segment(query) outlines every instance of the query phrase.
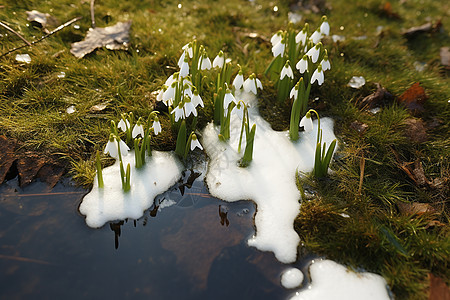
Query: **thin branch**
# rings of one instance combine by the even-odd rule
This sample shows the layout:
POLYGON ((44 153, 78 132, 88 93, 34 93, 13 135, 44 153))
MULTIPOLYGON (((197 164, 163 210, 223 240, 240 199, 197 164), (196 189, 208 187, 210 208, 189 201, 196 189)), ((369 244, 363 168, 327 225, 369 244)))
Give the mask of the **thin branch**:
POLYGON ((30 45, 23 45, 19 47, 17 47, 8 51, 7 52, 0 55, 0 58, 9 54, 20 49, 24 48, 24 47, 33 45, 43 40, 61 30, 69 26, 73 23, 81 19, 83 17, 77 17, 59 26, 47 34, 43 36, 37 40, 33 41, 30 45))
POLYGON ((91 26, 93 29, 96 28, 95 17, 94 6, 95 0, 91 0, 90 5, 91 21, 92 26, 91 24, 91 26))
POLYGON ((364 176, 365 166, 365 162, 364 153, 362 153, 360 160, 360 178, 358 191, 358 195, 361 195, 363 182, 364 176))
POLYGON ((24 37, 14 30, 7 25, 0 21, 0 25, 2 26, 6 29, 10 31, 20 38, 21 39, 29 46, 31 46, 31 43, 24 38, 24 37))

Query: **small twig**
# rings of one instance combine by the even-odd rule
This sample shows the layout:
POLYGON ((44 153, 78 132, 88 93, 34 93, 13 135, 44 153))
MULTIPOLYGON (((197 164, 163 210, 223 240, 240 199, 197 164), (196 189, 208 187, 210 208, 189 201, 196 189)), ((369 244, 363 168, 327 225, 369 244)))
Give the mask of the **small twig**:
POLYGON ((7 25, 0 21, 0 25, 2 26, 6 29, 10 31, 20 38, 21 39, 29 46, 31 46, 31 43, 24 38, 24 37, 14 30, 7 25))
POLYGON ((91 26, 93 29, 96 28, 95 17, 94 6, 95 0, 91 0, 90 5, 91 21, 91 26))
POLYGON ((10 50, 5 53, 1 54, 0 57, 6 56, 7 55, 13 52, 23 48, 27 46, 31 46, 43 40, 61 30, 69 26, 73 23, 81 19, 83 17, 77 17, 59 26, 47 34, 43 36, 37 40, 33 41, 30 45, 23 45, 10 50))
POLYGON ((365 166, 365 162, 364 153, 362 153, 360 160, 360 178, 358 191, 358 195, 361 195, 362 188, 364 176, 365 166))

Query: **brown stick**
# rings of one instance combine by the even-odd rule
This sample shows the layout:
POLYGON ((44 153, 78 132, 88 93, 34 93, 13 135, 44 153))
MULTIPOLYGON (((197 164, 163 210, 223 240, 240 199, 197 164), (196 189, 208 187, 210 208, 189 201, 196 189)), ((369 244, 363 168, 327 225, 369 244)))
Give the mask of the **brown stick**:
POLYGON ((358 191, 358 195, 361 195, 363 181, 365 168, 365 162, 364 153, 362 153, 360 160, 360 178, 358 191))
POLYGON ((96 28, 95 17, 94 6, 95 0, 91 0, 90 5, 91 22, 91 25, 93 29, 96 28))
POLYGON ((0 255, 0 259, 14 260, 23 262, 27 262, 40 264, 47 265, 52 265, 52 263, 48 263, 50 262, 35 259, 23 257, 17 256, 0 255))
POLYGON ((24 37, 14 30, 7 25, 0 21, 0 25, 4 27, 6 29, 13 33, 21 39, 29 46, 31 46, 31 43, 24 38, 24 37))
MULTIPOLYGON (((30 46, 35 44, 43 40, 61 30, 69 26, 73 23, 81 19, 83 17, 77 17, 59 26, 47 34, 43 36, 37 40, 31 42, 30 46)), ((22 45, 22 46, 14 48, 0 55, 0 58, 9 54, 13 52, 23 48, 30 45, 22 45)))

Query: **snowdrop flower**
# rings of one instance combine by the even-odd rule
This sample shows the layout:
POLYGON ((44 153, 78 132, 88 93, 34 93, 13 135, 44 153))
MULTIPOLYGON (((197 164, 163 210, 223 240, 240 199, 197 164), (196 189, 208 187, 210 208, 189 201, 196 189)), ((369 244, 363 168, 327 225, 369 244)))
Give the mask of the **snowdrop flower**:
POLYGON ((168 106, 172 105, 173 104, 173 100, 175 96, 175 92, 177 83, 175 81, 170 87, 165 90, 162 96, 162 100, 165 105, 168 106))
POLYGON ((234 108, 233 107, 232 113, 236 114, 241 120, 243 119, 244 115, 244 107, 245 103, 241 100, 241 102, 240 100, 234 108))
POLYGON ((178 122, 179 119, 185 119, 185 113, 183 107, 183 103, 184 102, 180 101, 179 105, 174 108, 171 113, 175 115, 175 122, 178 122))
POLYGON ((280 80, 284 80, 282 79, 286 76, 292 79, 294 78, 293 72, 290 66, 289 61, 290 60, 287 60, 284 66, 281 71, 280 76, 280 80))
POLYGON ((320 52, 320 51, 322 44, 320 43, 318 43, 307 52, 306 55, 310 57, 312 61, 312 63, 316 63, 318 59, 320 52))
POLYGON ((193 96, 191 88, 191 85, 189 84, 185 84, 183 88, 184 88, 183 91, 183 96, 188 96, 190 98, 193 96))
POLYGON ((156 98, 157 101, 161 101, 163 100, 163 96, 165 89, 167 89, 166 85, 165 87, 164 85, 163 88, 158 91, 158 94, 156 98))
POLYGON ((228 107, 232 101, 233 102, 236 103, 236 99, 235 98, 229 89, 227 89, 227 90, 224 97, 223 107, 225 111, 225 115, 226 115, 228 108, 228 107))
POLYGON ((302 75, 307 69, 308 71, 308 62, 307 55, 304 55, 302 59, 296 64, 296 67, 302 75))
MULTIPOLYGON (((175 73, 169 76, 164 85, 170 87, 173 83, 177 81, 178 79, 179 72, 175 72, 175 73)), ((180 67, 181 69, 181 66, 180 67)))
POLYGON ((187 44, 182 47, 182 50, 186 51, 191 59, 193 56, 193 46, 192 42, 191 42, 187 44))
POLYGON ((114 158, 118 158, 119 156, 119 146, 120 148, 121 155, 125 156, 128 154, 129 148, 121 139, 117 138, 111 132, 109 140, 105 147, 104 152, 104 154, 108 154, 108 152, 110 156, 114 158))
POLYGON ((247 93, 251 92, 255 94, 256 96, 257 92, 257 88, 263 89, 261 82, 258 78, 256 78, 255 74, 251 74, 244 82, 243 85, 244 89, 247 93))
POLYGON ((324 73, 320 64, 317 69, 314 72, 311 78, 311 84, 313 84, 317 79, 318 84, 321 85, 324 81, 324 73))
POLYGON ((199 68, 200 70, 211 69, 211 62, 209 58, 209 56, 208 58, 205 51, 204 54, 203 53, 201 61, 199 61, 199 68))
POLYGON ((304 128, 305 132, 309 132, 313 130, 313 124, 311 116, 311 113, 308 111, 305 116, 301 119, 299 126, 304 128))
POLYGON ((298 97, 299 85, 300 81, 291 89, 290 94, 290 98, 294 98, 295 101, 298 97))
POLYGON ((295 40, 297 44, 305 45, 306 43, 307 34, 308 30, 308 24, 305 24, 304 28, 296 35, 295 40))
POLYGON ((193 93, 193 95, 191 99, 192 103, 195 106, 193 107, 197 107, 199 105, 202 107, 204 107, 204 104, 197 90, 195 89, 193 93))
POLYGON ((191 137, 191 141, 190 148, 192 152, 195 148, 198 148, 202 150, 203 150, 203 148, 199 141, 198 141, 197 137, 195 133, 193 133, 191 137))
POLYGON ((311 35, 310 40, 314 43, 312 44, 316 44, 321 40, 322 36, 322 33, 321 35, 320 29, 318 29, 311 35))
POLYGON ((332 69, 331 68, 331 67, 330 63, 328 59, 327 50, 325 50, 325 54, 323 59, 320 64, 322 66, 322 70, 324 71, 332 69))
POLYGON ((161 132, 161 125, 159 121, 159 119, 156 115, 152 126, 152 127, 155 134, 156 135, 161 132))
POLYGON ((184 106, 185 112, 185 116, 188 117, 191 113, 195 116, 197 116, 197 111, 194 105, 189 97, 185 97, 184 99, 185 103, 184 106))
POLYGON ((323 16, 322 19, 322 23, 320 27, 320 32, 324 35, 328 36, 329 35, 330 27, 326 16, 323 16))
POLYGON ((281 57, 283 57, 285 50, 285 43, 284 39, 282 39, 276 44, 272 47, 272 52, 274 57, 281 55, 281 57))
POLYGON ((186 57, 180 68, 180 73, 179 73, 182 78, 186 77, 189 73, 189 69, 188 60, 186 57))
POLYGON ((222 68, 224 64, 224 55, 223 51, 220 51, 216 57, 214 58, 213 63, 213 68, 220 67, 218 68, 222 68))
POLYGON ((139 118, 139 119, 133 128, 132 133, 132 137, 135 138, 139 135, 141 135, 141 137, 144 137, 144 130, 143 126, 141 122, 141 118, 139 118))
POLYGON ((124 132, 128 131, 127 130, 128 127, 129 129, 131 125, 130 124, 128 120, 123 118, 119 121, 118 126, 118 128, 122 130, 124 132))
POLYGON ((243 73, 241 69, 240 69, 238 73, 234 79, 232 83, 232 84, 235 88, 237 90, 241 89, 243 85, 244 81, 243 73))
POLYGON ((270 41, 271 41, 272 46, 274 46, 279 42, 282 40, 283 31, 279 30, 279 31, 275 33, 272 37, 270 41))
POLYGON ((183 63, 185 59, 186 51, 183 51, 182 54, 179 59, 177 65, 178 63, 179 68, 181 68, 183 63))

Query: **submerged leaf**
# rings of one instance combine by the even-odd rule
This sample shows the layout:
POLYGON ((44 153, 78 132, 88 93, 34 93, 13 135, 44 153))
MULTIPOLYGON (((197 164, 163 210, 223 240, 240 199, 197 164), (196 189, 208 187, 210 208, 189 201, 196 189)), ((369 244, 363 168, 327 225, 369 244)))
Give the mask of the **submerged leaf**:
POLYGON ((102 28, 98 27, 94 29, 90 28, 84 40, 79 42, 73 43, 70 52, 78 58, 81 58, 95 50, 97 48, 105 46, 108 49, 112 50, 116 50, 127 49, 129 40, 129 32, 131 25, 131 20, 126 22, 120 22, 113 26, 102 28))

